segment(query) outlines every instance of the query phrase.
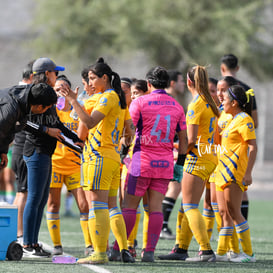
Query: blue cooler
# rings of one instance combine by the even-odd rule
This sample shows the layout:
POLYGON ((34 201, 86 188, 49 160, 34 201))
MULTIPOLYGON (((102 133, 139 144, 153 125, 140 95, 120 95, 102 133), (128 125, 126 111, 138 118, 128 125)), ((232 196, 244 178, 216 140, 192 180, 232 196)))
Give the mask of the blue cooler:
POLYGON ((7 256, 7 252, 9 248, 9 252, 17 239, 17 219, 18 211, 17 206, 13 205, 10 205, 6 203, 0 203, 0 260, 5 260, 7 256), (11 248, 8 247, 10 247, 11 244, 11 248))

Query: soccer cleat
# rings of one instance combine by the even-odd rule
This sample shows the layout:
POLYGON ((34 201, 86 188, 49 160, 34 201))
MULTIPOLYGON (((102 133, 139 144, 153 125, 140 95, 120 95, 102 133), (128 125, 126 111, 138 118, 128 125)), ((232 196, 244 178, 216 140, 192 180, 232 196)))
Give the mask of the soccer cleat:
POLYGON ((85 256, 90 256, 94 251, 94 249, 92 245, 88 245, 90 246, 86 247, 84 252, 85 256))
POLYGON ((143 248, 141 255, 141 261, 144 262, 154 262, 154 252, 152 251, 147 251, 144 249, 143 248))
POLYGON ((228 262, 229 260, 228 256, 226 255, 228 254, 221 255, 215 254, 216 260, 214 261, 219 262, 228 262))
POLYGON ((204 250, 199 252, 198 256, 191 258, 187 258, 186 261, 189 262, 215 262, 216 260, 216 258, 214 252, 211 250, 204 250))
POLYGON ((135 261, 135 259, 134 259, 129 251, 125 249, 123 249, 120 253, 121 261, 125 263, 134 263, 135 261))
POLYGON ((163 228, 160 233, 160 237, 158 238, 162 239, 173 240, 176 238, 176 235, 173 235, 171 230, 167 227, 165 228, 163 228))
POLYGON ((137 255, 135 247, 130 247, 129 245, 128 249, 131 255, 131 256, 135 258, 137 255))
POLYGON ((82 264, 103 264, 108 263, 108 257, 106 252, 94 252, 93 254, 85 258, 77 260, 77 263, 82 264))
POLYGON ((63 253, 63 249, 61 245, 56 245, 58 246, 54 246, 52 254, 55 255, 62 255, 63 253))
POLYGON ((112 247, 109 249, 108 255, 109 261, 121 261, 121 256, 120 251, 115 249, 112 247))
POLYGON ((231 258, 230 260, 231 262, 244 263, 256 262, 256 259, 254 254, 251 256, 248 255, 244 253, 240 253, 236 258, 231 258))
POLYGON ((161 260, 184 260, 189 257, 188 256, 187 250, 181 248, 180 249, 178 244, 175 245, 175 246, 169 254, 165 255, 160 255, 157 257, 161 260))

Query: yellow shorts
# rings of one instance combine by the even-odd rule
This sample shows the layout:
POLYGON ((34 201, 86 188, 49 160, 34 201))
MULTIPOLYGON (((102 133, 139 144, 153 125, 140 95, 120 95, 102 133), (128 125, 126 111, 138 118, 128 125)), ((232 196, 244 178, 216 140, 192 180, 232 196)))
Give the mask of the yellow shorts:
POLYGON ((108 190, 112 191, 113 190, 117 192, 118 189, 120 184, 120 163, 111 159, 107 158, 98 158, 98 157, 91 160, 89 161, 88 170, 88 184, 86 188, 84 189, 88 188, 88 190, 108 190))
POLYGON ((228 186, 232 183, 236 183, 240 188, 242 191, 243 192, 247 191, 248 187, 243 185, 242 183, 229 181, 227 182, 223 180, 220 180, 220 179, 215 182, 216 187, 216 191, 222 191, 228 186))
POLYGON ((81 186, 81 173, 79 172, 75 173, 71 175, 65 175, 55 172, 53 168, 52 170, 52 176, 51 181, 50 188, 62 188, 63 184, 63 182, 66 186, 68 191, 82 187, 81 186))
POLYGON ((190 174, 195 175, 199 177, 204 181, 208 180, 208 179, 214 170, 216 166, 216 164, 202 157, 192 156, 188 154, 185 161, 184 167, 184 171, 190 174))

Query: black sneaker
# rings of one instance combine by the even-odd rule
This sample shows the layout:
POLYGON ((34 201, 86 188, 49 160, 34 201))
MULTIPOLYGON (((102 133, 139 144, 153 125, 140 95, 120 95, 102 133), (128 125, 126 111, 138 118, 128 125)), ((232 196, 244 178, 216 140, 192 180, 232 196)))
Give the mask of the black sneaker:
POLYGON ((120 254, 121 258, 121 261, 125 263, 134 263, 135 261, 135 259, 134 259, 129 251, 125 249, 123 249, 120 254))
POLYGON ((109 249, 108 255, 109 261, 121 261, 121 256, 120 251, 115 249, 112 247, 109 249))
POLYGON ((178 244, 175 245, 175 246, 169 254, 165 255, 159 255, 158 258, 162 260, 185 260, 189 257, 187 251, 187 250, 181 248, 180 249, 178 244))
POLYGON ((203 250, 198 253, 198 256, 191 258, 187 258, 186 261, 189 262, 214 262, 216 261, 216 257, 214 252, 211 250, 203 250))
POLYGON ((33 256, 35 252, 34 248, 32 247, 23 247, 23 257, 26 258, 32 258, 36 256, 33 256))
POLYGON ((171 230, 167 227, 166 227, 162 229, 160 233, 160 237, 158 238, 163 239, 172 240, 176 239, 176 235, 173 235, 171 230))
POLYGON ((141 261, 144 262, 154 262, 154 252, 152 251, 146 251, 144 248, 141 254, 142 258, 141 256, 141 261))
POLYGON ((51 255, 51 253, 45 250, 39 245, 35 246, 33 248, 35 251, 36 252, 32 255, 43 258, 48 257, 52 256, 51 255))

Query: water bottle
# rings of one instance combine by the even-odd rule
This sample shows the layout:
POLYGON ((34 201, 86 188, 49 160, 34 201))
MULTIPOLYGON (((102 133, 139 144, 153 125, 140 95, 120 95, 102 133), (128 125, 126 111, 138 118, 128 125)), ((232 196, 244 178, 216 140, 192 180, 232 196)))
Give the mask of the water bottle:
POLYGON ((65 97, 58 97, 56 106, 58 110, 60 110, 64 109, 65 105, 65 97))
POLYGON ((53 263, 64 264, 74 264, 76 263, 78 259, 72 256, 68 255, 57 255, 52 257, 52 261, 53 263))
MULTIPOLYGON (((84 101, 88 98, 89 98, 89 97, 85 90, 78 96, 77 100, 82 106, 84 105, 84 101)), ((71 116, 74 120, 78 120, 78 115, 74 109, 73 108, 70 114, 70 118, 71 116)))

